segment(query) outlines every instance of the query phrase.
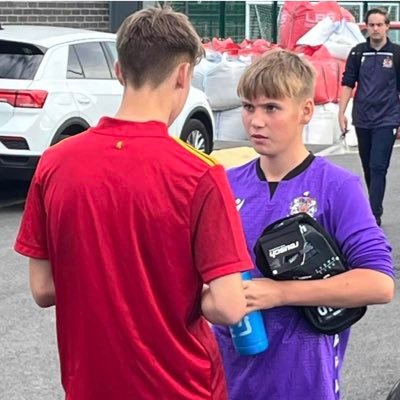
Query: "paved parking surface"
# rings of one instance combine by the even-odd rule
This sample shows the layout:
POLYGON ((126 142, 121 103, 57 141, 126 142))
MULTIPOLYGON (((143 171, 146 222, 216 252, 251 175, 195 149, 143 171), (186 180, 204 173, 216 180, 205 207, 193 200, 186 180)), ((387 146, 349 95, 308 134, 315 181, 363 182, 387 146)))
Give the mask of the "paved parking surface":
MULTIPOLYGON (((13 252, 12 246, 23 209, 20 199, 8 203, 17 205, 0 208, 0 400, 63 400, 63 395, 60 384, 57 349, 55 338, 54 309, 42 310, 35 306, 29 292, 26 260, 13 252)), ((370 307, 365 317, 354 326, 347 356, 344 367, 342 388, 343 400, 385 400, 390 388, 400 376, 400 290, 398 285, 396 299, 390 305, 370 307)), ((388 179, 388 187, 384 207, 383 227, 393 246, 395 263, 399 276, 400 248, 398 244, 400 237, 400 182, 399 178, 400 162, 400 148, 395 148, 393 159, 388 179)), ((329 156, 330 159, 356 172, 361 172, 357 155, 353 153, 340 155, 329 156)), ((3 207, 7 202, 3 186, 0 190, 0 201, 3 189, 3 207)))

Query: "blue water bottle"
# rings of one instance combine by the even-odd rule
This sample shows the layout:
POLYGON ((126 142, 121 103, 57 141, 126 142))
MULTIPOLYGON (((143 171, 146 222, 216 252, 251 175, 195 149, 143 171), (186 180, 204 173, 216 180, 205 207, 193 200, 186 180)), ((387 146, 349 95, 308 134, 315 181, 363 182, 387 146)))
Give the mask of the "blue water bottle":
MULTIPOLYGON (((235 349, 240 355, 254 355, 262 352, 267 349, 269 344, 265 327, 262 315, 260 311, 253 311, 245 316, 238 324, 232 325, 229 327, 235 349)), ((242 280, 248 280, 252 279, 250 272, 246 271, 242 273, 242 280)))

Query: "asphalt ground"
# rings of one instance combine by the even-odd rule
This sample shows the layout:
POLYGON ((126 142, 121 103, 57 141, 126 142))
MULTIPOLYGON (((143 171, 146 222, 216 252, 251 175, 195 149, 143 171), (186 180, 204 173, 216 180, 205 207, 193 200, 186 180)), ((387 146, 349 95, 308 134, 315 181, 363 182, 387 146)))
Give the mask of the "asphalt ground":
MULTIPOLYGON (((5 186, 3 182, 0 187, 0 400, 60 400, 64 398, 60 382, 58 356, 55 335, 55 321, 54 308, 41 309, 36 306, 31 298, 28 285, 27 260, 15 253, 12 248, 23 209, 23 203, 26 187, 13 184, 5 186)), ((400 248, 398 244, 400 236, 400 215, 398 211, 400 195, 399 173, 400 169, 400 148, 395 148, 389 173, 382 226, 393 246, 393 255, 397 273, 397 287, 395 300, 388 305, 370 306, 365 317, 352 328, 352 333, 343 371, 341 388, 343 400, 385 400, 392 386, 400 377, 400 293, 399 284, 400 248)), ((340 149, 322 149, 318 147, 310 149, 316 154, 321 150, 327 154, 337 153, 334 155, 326 155, 329 159, 361 175, 361 170, 358 156, 354 150, 343 155, 340 149)))

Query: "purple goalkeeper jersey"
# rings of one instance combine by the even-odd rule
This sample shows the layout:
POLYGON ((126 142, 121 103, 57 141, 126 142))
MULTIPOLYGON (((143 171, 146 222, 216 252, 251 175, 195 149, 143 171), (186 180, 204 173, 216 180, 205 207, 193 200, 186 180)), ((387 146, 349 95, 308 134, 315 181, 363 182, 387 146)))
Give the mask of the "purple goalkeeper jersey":
MULTIPOLYGON (((376 224, 359 178, 345 169, 339 167, 320 157, 315 157, 304 169, 279 183, 271 199, 270 187, 263 174, 258 159, 228 171, 229 180, 236 199, 236 204, 240 213, 249 251, 254 263, 255 259, 253 249, 256 241, 267 225, 281 218, 301 212, 306 212, 316 219, 336 240, 350 267, 370 268, 394 277, 390 246, 382 230, 376 224)), ((230 400, 339 400, 339 375, 349 337, 349 329, 333 336, 315 333, 303 316, 300 308, 286 306, 262 311, 269 340, 269 348, 257 356, 241 356, 235 351, 228 329, 220 326, 213 327, 220 349, 224 364, 230 400)), ((253 277, 261 277, 261 273, 256 268, 252 273, 253 277)))

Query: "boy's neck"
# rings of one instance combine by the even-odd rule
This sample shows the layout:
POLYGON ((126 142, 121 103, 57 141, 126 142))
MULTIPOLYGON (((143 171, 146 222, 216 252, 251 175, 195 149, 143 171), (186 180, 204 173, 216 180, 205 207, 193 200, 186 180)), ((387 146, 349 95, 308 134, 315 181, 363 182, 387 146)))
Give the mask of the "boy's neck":
POLYGON ((114 118, 130 121, 139 122, 154 121, 154 120, 162 122, 169 126, 172 110, 172 103, 171 98, 167 96, 163 93, 163 89, 159 89, 143 88, 138 90, 134 90, 126 86, 121 104, 114 118), (169 102, 165 100, 169 98, 169 102))
POLYGON ((260 155, 260 166, 268 182, 279 182, 291 171, 299 165, 306 159, 309 154, 309 152, 305 146, 302 143, 301 145, 291 149, 289 149, 283 153, 274 156, 260 155))

